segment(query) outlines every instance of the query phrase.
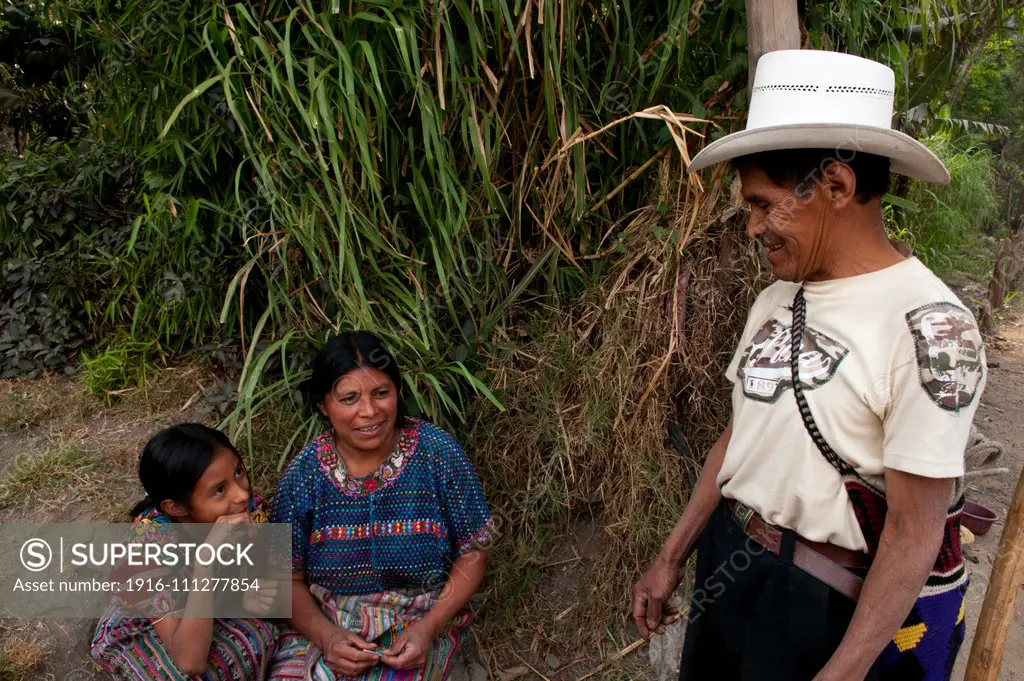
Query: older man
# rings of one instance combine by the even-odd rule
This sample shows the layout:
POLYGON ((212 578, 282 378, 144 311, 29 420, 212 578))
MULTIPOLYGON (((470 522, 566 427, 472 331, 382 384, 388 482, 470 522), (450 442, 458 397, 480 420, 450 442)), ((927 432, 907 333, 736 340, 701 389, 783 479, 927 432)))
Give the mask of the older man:
POLYGON ((783 51, 764 55, 758 65, 746 129, 712 143, 693 160, 691 172, 725 160, 734 163, 750 210, 747 232, 764 250, 778 280, 757 297, 726 375, 733 384, 731 421, 711 451, 685 511, 657 559, 635 587, 633 617, 645 638, 671 618, 670 598, 680 581, 680 569, 693 549, 698 549, 696 583, 690 606, 680 677, 686 681, 858 681, 862 679, 947 680, 963 637, 963 597, 967 581, 959 544, 964 447, 984 383, 985 354, 975 320, 953 293, 916 258, 904 258, 886 238, 881 199, 888 189, 890 171, 933 182, 948 182, 948 173, 938 158, 912 138, 890 129, 894 94, 894 73, 883 65, 848 55, 810 51, 783 51))

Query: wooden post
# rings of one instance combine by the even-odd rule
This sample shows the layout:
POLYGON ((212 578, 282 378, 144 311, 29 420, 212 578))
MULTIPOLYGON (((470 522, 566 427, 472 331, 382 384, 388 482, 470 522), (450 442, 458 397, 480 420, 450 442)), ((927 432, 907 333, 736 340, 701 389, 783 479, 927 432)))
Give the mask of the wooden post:
POLYGON ((799 49, 801 36, 797 0, 746 0, 748 47, 748 65, 749 69, 748 92, 753 85, 757 61, 766 52, 784 49, 799 49))
POLYGON ((1007 514, 1007 518, 999 544, 999 553, 994 564, 968 663, 965 681, 997 681, 1009 629, 1013 619, 1019 589, 1024 582, 1024 473, 1023 471, 1007 514))

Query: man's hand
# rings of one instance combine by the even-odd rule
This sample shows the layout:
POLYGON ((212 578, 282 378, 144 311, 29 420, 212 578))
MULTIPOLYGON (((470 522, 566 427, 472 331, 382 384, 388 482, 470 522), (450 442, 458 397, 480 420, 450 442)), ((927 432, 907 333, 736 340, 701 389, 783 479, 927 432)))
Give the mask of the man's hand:
POLYGON ((732 430, 732 421, 730 417, 730 422, 710 451, 692 496, 682 516, 678 521, 656 560, 634 587, 633 618, 641 635, 646 639, 653 633, 662 633, 662 627, 677 618, 678 610, 668 601, 681 580, 679 566, 685 562, 697 540, 721 499, 716 480, 726 453, 732 430))
POLYGON ((395 669, 403 670, 424 668, 428 654, 432 647, 435 637, 427 625, 421 621, 410 623, 389 648, 384 650, 381 659, 387 665, 395 669))
POLYGON ((663 626, 674 620, 678 614, 677 608, 671 604, 670 599, 681 579, 679 569, 660 556, 634 586, 633 618, 642 637, 647 639, 654 633, 660 634, 664 631, 663 626))
POLYGON ((381 660, 380 656, 368 651, 375 650, 377 646, 346 630, 340 628, 326 639, 323 650, 324 660, 333 673, 345 676, 357 676, 371 668, 381 660))

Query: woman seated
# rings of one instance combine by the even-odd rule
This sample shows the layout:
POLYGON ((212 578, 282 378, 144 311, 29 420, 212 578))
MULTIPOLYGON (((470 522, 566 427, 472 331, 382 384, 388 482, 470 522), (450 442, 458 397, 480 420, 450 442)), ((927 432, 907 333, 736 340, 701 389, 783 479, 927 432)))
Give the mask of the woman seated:
POLYGON ((271 522, 292 524, 293 582, 291 629, 283 631, 270 678, 330 680, 340 678, 438 681, 445 678, 471 616, 466 605, 483 578, 494 527, 479 482, 458 441, 434 425, 406 416, 401 397, 402 381, 395 360, 376 336, 365 332, 349 332, 331 339, 314 358, 311 377, 303 387, 311 403, 329 422, 329 427, 302 450, 285 471, 272 503, 271 522))

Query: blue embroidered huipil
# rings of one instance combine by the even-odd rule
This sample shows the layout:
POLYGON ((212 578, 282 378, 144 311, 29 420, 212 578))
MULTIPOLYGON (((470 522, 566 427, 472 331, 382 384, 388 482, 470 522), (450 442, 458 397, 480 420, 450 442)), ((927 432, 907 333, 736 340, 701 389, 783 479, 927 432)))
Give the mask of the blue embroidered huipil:
POLYGON ((435 589, 443 586, 452 563, 460 554, 490 545, 496 531, 479 482, 459 443, 446 432, 424 421, 412 419, 401 429, 391 454, 377 470, 362 478, 351 477, 337 453, 330 428, 307 445, 286 469, 272 503, 271 523, 292 523, 292 569, 306 572, 306 582, 339 594, 362 594, 394 589, 424 588, 435 589))

